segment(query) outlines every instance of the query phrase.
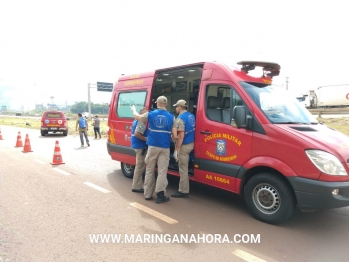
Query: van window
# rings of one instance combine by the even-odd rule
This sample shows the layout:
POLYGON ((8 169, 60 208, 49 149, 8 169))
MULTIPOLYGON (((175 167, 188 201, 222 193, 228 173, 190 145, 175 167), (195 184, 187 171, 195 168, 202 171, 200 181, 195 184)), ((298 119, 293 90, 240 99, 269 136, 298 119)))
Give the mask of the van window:
POLYGON ((235 106, 239 105, 243 105, 243 101, 236 91, 232 87, 228 86, 216 85, 210 85, 207 87, 206 98, 206 114, 208 118, 214 121, 219 122, 230 124, 232 117, 232 110, 235 106))
POLYGON ((133 118, 133 114, 130 108, 131 105, 135 105, 138 113, 140 109, 144 107, 145 103, 146 95, 146 91, 138 91, 136 92, 124 92, 120 93, 118 97, 117 109, 117 115, 122 118, 133 118))

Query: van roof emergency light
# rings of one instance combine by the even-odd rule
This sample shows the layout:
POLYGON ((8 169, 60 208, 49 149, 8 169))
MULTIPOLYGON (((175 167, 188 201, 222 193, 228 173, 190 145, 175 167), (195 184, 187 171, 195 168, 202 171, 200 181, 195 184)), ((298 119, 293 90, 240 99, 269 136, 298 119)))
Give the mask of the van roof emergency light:
POLYGON ((245 72, 247 75, 250 70, 254 70, 256 66, 261 67, 263 67, 263 77, 268 76, 271 78, 274 76, 275 76, 279 75, 281 67, 279 64, 270 62, 252 61, 241 61, 236 64, 241 65, 243 65, 242 66, 241 70, 245 72))

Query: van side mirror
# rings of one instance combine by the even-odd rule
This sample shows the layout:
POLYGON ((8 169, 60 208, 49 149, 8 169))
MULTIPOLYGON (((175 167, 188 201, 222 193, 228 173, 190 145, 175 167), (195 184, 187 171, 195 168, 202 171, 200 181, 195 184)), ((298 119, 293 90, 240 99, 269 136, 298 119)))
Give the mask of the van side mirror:
POLYGON ((245 106, 235 106, 233 110, 233 118, 231 124, 234 127, 240 128, 244 128, 247 127, 246 122, 246 110, 245 106))

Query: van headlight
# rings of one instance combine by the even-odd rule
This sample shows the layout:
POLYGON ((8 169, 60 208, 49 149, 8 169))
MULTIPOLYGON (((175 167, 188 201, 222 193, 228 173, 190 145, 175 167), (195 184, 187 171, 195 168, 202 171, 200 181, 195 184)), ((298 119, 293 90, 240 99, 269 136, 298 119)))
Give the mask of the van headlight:
POLYGON ((344 167, 337 157, 329 153, 323 151, 317 150, 305 150, 305 152, 309 158, 312 162, 320 171, 329 175, 346 176, 348 175, 344 167))

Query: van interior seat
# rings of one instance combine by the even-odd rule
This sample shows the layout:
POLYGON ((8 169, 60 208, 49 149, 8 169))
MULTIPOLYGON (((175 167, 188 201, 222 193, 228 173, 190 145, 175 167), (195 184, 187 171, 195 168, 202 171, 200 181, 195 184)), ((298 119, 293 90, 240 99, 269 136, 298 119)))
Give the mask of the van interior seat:
POLYGON ((222 111, 220 107, 219 99, 218 97, 210 96, 209 95, 207 102, 207 114, 210 119, 215 121, 222 122, 222 118, 221 111, 222 111))
POLYGON ((230 124, 231 120, 230 103, 230 97, 224 97, 222 100, 222 106, 221 104, 222 110, 222 119, 224 123, 226 123, 230 124))

